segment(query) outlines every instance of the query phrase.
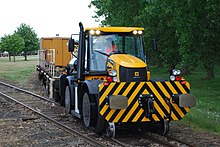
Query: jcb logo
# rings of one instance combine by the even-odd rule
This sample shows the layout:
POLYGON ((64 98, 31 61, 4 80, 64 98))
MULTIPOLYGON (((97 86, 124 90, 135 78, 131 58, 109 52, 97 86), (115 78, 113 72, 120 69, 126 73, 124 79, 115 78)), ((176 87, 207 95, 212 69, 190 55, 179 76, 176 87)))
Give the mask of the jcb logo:
POLYGON ((134 72, 134 76, 137 77, 139 76, 139 72, 134 72))

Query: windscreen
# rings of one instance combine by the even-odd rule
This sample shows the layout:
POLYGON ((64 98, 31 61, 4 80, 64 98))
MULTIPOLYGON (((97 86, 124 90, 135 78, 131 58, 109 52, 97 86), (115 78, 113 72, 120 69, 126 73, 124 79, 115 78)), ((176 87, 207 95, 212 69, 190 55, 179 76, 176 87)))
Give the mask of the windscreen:
POLYGON ((144 53, 142 40, 141 36, 137 35, 134 35, 130 33, 119 33, 115 34, 107 33, 109 34, 104 34, 97 36, 90 36, 90 58, 91 62, 90 66, 90 70, 102 71, 106 71, 106 64, 107 58, 109 55, 116 54, 129 54, 135 56, 140 59, 144 61, 145 55, 144 53))

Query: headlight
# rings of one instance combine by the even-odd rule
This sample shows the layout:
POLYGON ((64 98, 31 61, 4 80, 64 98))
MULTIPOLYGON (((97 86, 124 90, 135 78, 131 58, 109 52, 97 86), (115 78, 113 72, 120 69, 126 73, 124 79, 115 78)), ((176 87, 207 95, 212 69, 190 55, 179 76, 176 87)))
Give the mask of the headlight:
POLYGON ((180 75, 180 70, 176 69, 174 69, 173 68, 172 73, 174 76, 179 75, 180 75))
POLYGON ((175 76, 173 75, 171 75, 170 78, 171 81, 175 81, 175 76))
POLYGON ((139 34, 139 35, 143 34, 143 31, 141 30, 134 30, 133 33, 135 35, 139 34))
POLYGON ((116 82, 118 81, 118 78, 117 77, 113 77, 113 81, 116 82))
POLYGON ((102 32, 100 30, 96 30, 95 34, 96 32, 96 35, 98 35, 102 32))
POLYGON ((101 33, 101 31, 99 30, 91 30, 89 31, 91 35, 100 35, 101 33))
POLYGON ((136 30, 134 30, 133 33, 135 35, 139 32, 136 30))
POLYGON ((93 35, 95 34, 95 31, 94 30, 90 30, 90 34, 93 35))
POLYGON ((139 30, 138 33, 140 35, 144 32, 141 30, 139 30))
POLYGON ((114 77, 117 76, 117 71, 115 70, 109 70, 108 73, 109 75, 114 77))

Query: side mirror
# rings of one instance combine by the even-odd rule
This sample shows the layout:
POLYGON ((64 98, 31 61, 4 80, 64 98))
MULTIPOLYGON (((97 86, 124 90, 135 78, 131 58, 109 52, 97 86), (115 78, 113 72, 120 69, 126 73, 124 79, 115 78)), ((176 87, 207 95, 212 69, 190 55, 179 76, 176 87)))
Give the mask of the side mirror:
POLYGON ((72 39, 72 35, 70 39, 69 37, 68 46, 68 50, 69 52, 73 52, 74 50, 74 45, 75 41, 76 40, 72 39))
POLYGON ((155 51, 157 50, 157 44, 156 39, 152 39, 152 50, 155 51))

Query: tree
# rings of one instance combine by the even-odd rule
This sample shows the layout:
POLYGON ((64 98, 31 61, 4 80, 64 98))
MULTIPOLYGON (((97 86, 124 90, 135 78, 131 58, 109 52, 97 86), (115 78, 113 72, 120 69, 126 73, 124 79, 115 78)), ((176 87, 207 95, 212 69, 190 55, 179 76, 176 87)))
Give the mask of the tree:
POLYGON ((0 53, 4 51, 3 50, 1 47, 1 42, 2 44, 1 39, 0 37, 0 53))
POLYGON ((38 40, 37 35, 33 29, 33 28, 30 27, 30 26, 23 23, 17 28, 18 29, 14 32, 19 35, 24 39, 25 45, 24 49, 23 49, 25 60, 27 60, 27 53, 33 51, 35 51, 39 49, 39 38, 38 40))
POLYGON ((1 39, 0 48, 2 52, 5 51, 7 51, 9 54, 9 61, 11 61, 11 57, 12 51, 9 49, 11 48, 10 45, 11 45, 10 40, 10 35, 4 35, 4 37, 1 37, 1 39))
POLYGON ((207 73, 207 79, 214 78, 214 66, 217 55, 219 55, 219 47, 220 43, 219 36, 219 30, 220 30, 219 26, 220 20, 218 15, 219 15, 220 4, 218 0, 209 0, 211 1, 203 0, 199 1, 189 0, 184 0, 180 2, 176 2, 173 6, 173 10, 176 15, 175 21, 176 32, 178 33, 180 46, 180 52, 182 56, 182 62, 189 66, 191 69, 202 65, 205 69, 207 73))
POLYGON ((15 55, 19 52, 24 48, 24 43, 25 45, 23 38, 21 37, 17 34, 12 34, 14 35, 5 35, 5 36, 1 38, 1 45, 0 43, 1 47, 0 48, 5 50, 5 51, 9 52, 9 59, 11 62, 11 55, 13 55, 14 57, 14 61, 15 63, 15 55))
POLYGON ((179 48, 178 39, 175 28, 172 23, 173 18, 174 20, 174 15, 169 8, 171 4, 164 1, 159 0, 155 0, 153 1, 147 1, 142 4, 146 7, 140 11, 140 15, 136 17, 136 21, 140 23, 143 28, 144 26, 145 30, 145 44, 150 47, 151 45, 151 41, 152 39, 156 39, 158 48, 157 52, 153 54, 154 58, 154 60, 157 59, 157 63, 159 67, 160 66, 164 64, 168 64, 170 68, 174 68, 181 61, 181 57, 178 50, 179 48))
POLYGON ((143 6, 142 4, 141 6, 142 1, 140 0, 135 0, 137 1, 131 0, 92 0, 89 7, 94 6, 97 8, 96 15, 95 14, 94 18, 104 17, 105 19, 101 22, 104 26, 108 25, 115 26, 136 26, 140 24, 138 22, 137 24, 134 20, 134 19, 139 13, 143 6))

